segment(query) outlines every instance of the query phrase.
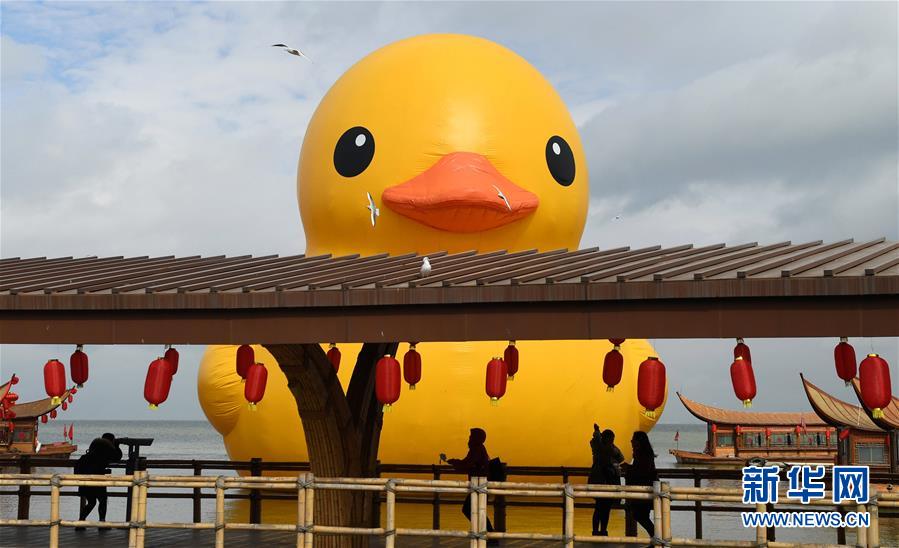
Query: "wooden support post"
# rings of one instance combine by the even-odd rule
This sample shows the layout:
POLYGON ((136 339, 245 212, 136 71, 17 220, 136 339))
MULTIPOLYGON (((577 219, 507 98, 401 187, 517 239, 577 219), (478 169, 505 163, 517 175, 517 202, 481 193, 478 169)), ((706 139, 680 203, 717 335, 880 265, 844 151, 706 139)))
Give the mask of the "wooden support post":
MULTIPOLYGON (((839 527, 837 530, 837 543, 845 545, 846 543, 846 527, 839 527)), ((837 505, 837 510, 840 514, 841 518, 845 517, 845 512, 842 506, 837 505)))
MULTIPOLYGON (((767 528, 759 525, 756 530, 756 541, 759 546, 763 546, 767 545, 767 528)), ((756 506, 756 511, 758 514, 762 514, 766 513, 767 509, 766 505, 763 503, 757 503, 756 506)))
MULTIPOLYGON (((193 523, 199 523, 202 519, 202 490, 199 488, 194 488, 192 496, 193 510, 193 523)), ((202 466, 194 459, 192 463, 193 467, 193 476, 202 476, 202 466)))
POLYGON ((307 476, 305 472, 299 474, 297 481, 297 515, 296 548, 304 548, 304 538, 307 525, 306 520, 306 511, 305 507, 306 499, 306 488, 305 484, 307 476))
MULTIPOLYGON (((261 492, 259 489, 252 489, 250 492, 249 517, 249 523, 254 524, 261 524, 262 505, 261 492)), ((261 464, 262 460, 261 458, 251 457, 250 472, 251 476, 258 477, 262 475, 261 464)))
POLYGON ((58 548, 59 544, 59 538, 60 516, 59 508, 60 486, 60 480, 57 475, 53 475, 50 480, 51 491, 50 500, 50 535, 49 544, 50 548, 58 548))
MULTIPOLYGON (((440 520, 441 522, 440 511, 441 497, 439 492, 435 491, 433 495, 432 506, 432 529, 436 530, 440 530, 440 520)), ((433 477, 434 481, 439 481, 441 477, 441 473, 439 467, 436 465, 432 465, 433 477)))
MULTIPOLYGON (((767 528, 767 542, 776 542, 776 527, 772 526, 767 528)), ((768 513, 774 513, 774 507, 773 503, 769 503, 765 506, 768 513)))
MULTIPOLYGON (((563 484, 567 484, 569 481, 569 472, 563 465, 560 469, 561 481, 563 484)), ((564 529, 567 518, 567 511, 564 499, 561 501, 562 519, 562 527, 564 531, 564 529)))
POLYGON ((656 480, 653 484, 653 497, 652 501, 653 509, 653 519, 655 536, 660 536, 662 532, 662 502, 660 494, 660 482, 656 480))
POLYGON ((478 482, 476 477, 472 477, 469 481, 470 519, 470 548, 479 548, 479 545, 477 537, 479 531, 478 520, 478 507, 479 499, 477 495, 477 488, 478 482))
POLYGON ((666 543, 670 543, 672 537, 671 520, 671 510, 670 487, 669 482, 663 481, 660 485, 661 513, 661 537, 666 543))
MULTIPOLYGON (((31 489, 29 485, 20 485, 18 491, 18 507, 17 518, 21 520, 29 519, 30 509, 30 497, 31 489)), ((29 455, 23 455, 20 457, 19 470, 19 474, 31 474, 31 464, 29 455)))
POLYGON ((869 512, 870 522, 869 526, 867 529, 867 540, 868 548, 880 548, 879 521, 879 514, 877 498, 877 493, 876 491, 871 494, 867 507, 867 511, 869 512))
MULTIPOLYGON (((703 539, 703 510, 701 501, 697 500, 694 506, 695 534, 695 539, 703 539)), ((701 488, 701 477, 695 468, 692 470, 693 474, 693 481, 694 487, 701 488)))
POLYGON ((140 482, 138 486, 137 511, 138 509, 138 527, 135 538, 136 542, 136 548, 144 548, 145 544, 145 537, 146 531, 145 527, 147 512, 148 486, 148 475, 145 469, 145 459, 138 460, 138 469, 134 474, 139 474, 140 482))
MULTIPOLYGON (((507 528, 507 514, 506 495, 494 495, 494 517, 493 522, 494 530, 498 532, 506 532, 507 528)), ((502 473, 499 479, 501 481, 507 481, 506 463, 501 462, 502 473)))
POLYGON ((574 548, 574 502, 573 489, 571 485, 566 483, 563 491, 564 495, 565 522, 563 530, 564 544, 566 548, 574 548))
POLYGON ((225 481, 223 476, 219 476, 216 480, 215 485, 215 535, 215 548, 224 548, 224 535, 225 531, 224 510, 225 481))
POLYGON ((396 528, 395 520, 396 498, 394 480, 389 480, 385 486, 386 494, 386 509, 385 538, 385 548, 394 548, 395 544, 396 534, 395 528, 396 528))
MULTIPOLYGON (((867 529, 860 524, 856 529, 856 548, 868 548, 867 537, 867 529)), ((859 504, 856 508, 857 513, 862 513, 866 511, 866 508, 864 504, 859 504)))
POLYGON ((479 548, 486 548, 487 542, 486 536, 487 530, 487 494, 486 489, 487 477, 478 477, 477 479, 480 491, 478 494, 478 526, 480 537, 478 540, 478 544, 479 548))
POLYGON ((129 526, 129 548, 136 548, 137 544, 137 525, 139 521, 139 506, 138 502, 139 494, 139 490, 136 486, 140 479, 139 473, 131 471, 132 485, 128 490, 128 504, 129 512, 128 516, 129 526))
POLYGON ((314 510, 315 506, 314 477, 313 473, 307 474, 306 501, 305 507, 306 525, 306 532, 304 538, 304 542, 305 548, 313 548, 313 532, 315 515, 314 510))

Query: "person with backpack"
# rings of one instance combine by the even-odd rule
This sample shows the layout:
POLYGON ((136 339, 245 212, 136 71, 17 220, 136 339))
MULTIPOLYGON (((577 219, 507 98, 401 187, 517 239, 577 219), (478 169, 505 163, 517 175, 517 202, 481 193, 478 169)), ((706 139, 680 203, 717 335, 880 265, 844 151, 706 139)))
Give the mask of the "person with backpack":
MULTIPOLYGON (((467 474, 469 479, 473 477, 488 477, 490 469, 490 458, 485 446, 486 436, 486 432, 480 428, 471 428, 468 443, 469 451, 463 459, 448 459, 446 462, 458 472, 467 474)), ((467 519, 471 520, 471 497, 467 496, 462 506, 462 512, 467 519)), ((494 531, 491 521, 487 518, 487 531, 490 532, 494 531)))
MULTIPOLYGON (((588 484, 605 485, 620 485, 620 471, 619 466, 624 460, 624 456, 618 447, 614 445, 614 432, 609 429, 600 432, 599 426, 594 423, 594 432, 590 442, 593 457, 593 461, 588 478, 588 484)), ((615 499, 605 498, 596 498, 592 521, 592 536, 608 536, 608 525, 611 508, 615 503, 615 499)))
MULTIPOLYGON (((622 464, 625 474, 626 485, 652 486, 659 479, 655 464, 655 454, 647 434, 641 431, 635 431, 632 437, 633 462, 629 464, 622 464)), ((632 500, 627 502, 634 518, 647 532, 652 539, 654 535, 654 525, 650 515, 652 508, 652 502, 645 500, 632 500)))

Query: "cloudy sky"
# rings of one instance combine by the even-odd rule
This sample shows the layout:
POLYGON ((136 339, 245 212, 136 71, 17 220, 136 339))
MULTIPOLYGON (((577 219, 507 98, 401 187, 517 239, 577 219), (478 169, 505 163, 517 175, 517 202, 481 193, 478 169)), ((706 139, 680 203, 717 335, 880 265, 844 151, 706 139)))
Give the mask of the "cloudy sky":
MULTIPOLYGON (((396 3, 100 3, 2 3, 2 167, 0 173, 0 255, 5 256, 256 254, 303 252, 304 242, 295 199, 295 166, 307 122, 325 91, 350 65, 374 49, 401 38, 428 32, 456 32, 483 36, 510 47, 534 64, 555 86, 576 118, 586 150, 591 177, 591 208, 582 246, 727 243, 887 238, 899 240, 899 190, 897 186, 897 3, 396 3), (309 63, 268 47, 278 41, 301 47, 316 63, 309 63)), ((156 348, 92 348, 92 393, 72 408, 74 418, 141 418, 202 418, 195 396, 194 375, 201 348, 182 348, 182 365, 168 405, 151 416, 140 398, 144 371, 156 348)), ((758 409, 806 409, 807 403, 799 396, 798 371, 849 398, 832 372, 832 340, 751 340, 760 390, 758 409)), ((714 404, 734 406, 727 372, 729 341, 655 341, 669 368, 672 387, 714 404)), ((0 351, 3 375, 17 369, 24 378, 21 392, 24 399, 41 396, 40 367, 49 356, 68 357, 70 347, 4 346, 0 351)), ((892 362, 896 386, 897 340, 858 340, 859 352, 875 349, 892 362)), ((690 420, 676 402, 663 417, 667 423, 690 420)))

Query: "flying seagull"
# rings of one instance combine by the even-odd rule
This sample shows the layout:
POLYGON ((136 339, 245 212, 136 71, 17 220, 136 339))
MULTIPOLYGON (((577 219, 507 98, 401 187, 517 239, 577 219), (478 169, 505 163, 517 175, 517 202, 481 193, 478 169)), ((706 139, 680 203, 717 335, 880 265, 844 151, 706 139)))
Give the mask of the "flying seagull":
POLYGON ((313 62, 311 58, 310 58, 301 51, 295 48, 293 48, 285 44, 275 44, 271 47, 279 47, 284 48, 287 53, 291 54, 296 56, 305 58, 311 62, 313 62))
POLYGON ((497 192, 498 197, 502 199, 510 211, 512 210, 511 206, 508 200, 502 191, 495 185, 493 185, 497 192))
POLYGON ((375 227, 377 218, 380 214, 379 210, 376 206, 371 194, 367 192, 368 204, 367 208, 370 212, 370 218, 372 227, 375 227))
POLYGON ((423 260, 420 271, 421 277, 427 277, 431 272, 431 265, 429 261, 428 257, 424 257, 423 260))

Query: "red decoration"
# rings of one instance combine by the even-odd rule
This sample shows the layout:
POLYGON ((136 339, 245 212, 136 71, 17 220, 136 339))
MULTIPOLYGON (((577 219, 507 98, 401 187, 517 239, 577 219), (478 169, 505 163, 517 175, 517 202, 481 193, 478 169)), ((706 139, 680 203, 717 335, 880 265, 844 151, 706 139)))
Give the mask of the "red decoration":
POLYGON ((78 387, 82 387, 87 382, 89 374, 89 364, 88 355, 83 352, 83 345, 77 345, 76 349, 70 357, 70 371, 72 380, 78 387))
POLYGON ((741 357, 748 362, 751 363, 751 353, 749 348, 744 342, 744 338, 737 338, 737 343, 734 348, 733 352, 734 358, 741 357))
POLYGON ((241 378, 242 382, 246 380, 249 367, 255 362, 254 350, 251 346, 246 344, 240 346, 237 351, 236 360, 236 372, 241 378))
POLYGON ((159 357, 150 364, 145 382, 144 393, 145 400, 149 403, 149 408, 154 410, 167 399, 171 385, 172 379, 172 368, 168 361, 161 357, 159 357))
POLYGON ((847 439, 850 435, 850 432, 849 428, 845 428, 840 431, 838 436, 839 440, 843 440, 847 439))
POLYGON ((494 357, 487 363, 485 389, 487 394, 490 398, 491 402, 496 405, 499 399, 504 396, 507 386, 508 372, 507 363, 498 357, 494 357))
POLYGON ((69 390, 71 394, 76 394, 78 392, 77 388, 74 387, 69 390))
POLYGON ((505 363, 507 372, 508 380, 513 380, 519 369, 519 352, 516 346, 516 342, 514 340, 510 340, 508 345, 505 350, 503 360, 505 363))
POLYGON ((829 429, 825 431, 825 438, 826 444, 830 445, 831 432, 829 429))
POLYGON ((735 429, 735 431, 738 436, 742 434, 742 427, 738 425, 737 425, 735 429))
POLYGON ((883 418, 882 408, 890 404, 892 396, 889 366, 885 360, 876 354, 870 354, 860 363, 859 374, 862 400, 866 407, 872 410, 872 418, 883 418))
POLYGON ((73 401, 73 397, 71 393, 71 391, 67 398, 67 401, 70 403, 74 402, 73 401))
POLYGON ((730 367, 730 373, 734 392, 737 398, 743 402, 744 407, 751 407, 752 400, 756 395, 756 383, 751 363, 741 356, 737 356, 730 367))
POLYGON ((19 378, 14 374, 11 378, 10 382, 13 386, 14 385, 18 384, 19 380, 19 378))
POLYGON ((640 404, 644 406, 646 416, 653 419, 655 418, 655 410, 661 406, 664 401, 666 384, 666 373, 664 364, 656 357, 650 356, 639 365, 637 385, 637 393, 640 404))
POLYGON ((772 431, 770 428, 771 427, 766 427, 765 430, 765 436, 766 438, 770 438, 772 431))
POLYGON ((66 379, 64 365, 56 359, 51 359, 44 365, 44 379, 46 392, 51 398, 51 403, 56 406, 61 402, 60 397, 65 393, 66 387, 66 379))
POLYGON ((712 423, 711 428, 712 433, 716 433, 717 431, 717 424, 713 424, 712 423))
POLYGON ((609 339, 613 345, 613 349, 606 354, 604 359, 602 376, 608 392, 614 391, 614 387, 621 381, 623 370, 623 356, 619 351, 620 345, 625 339, 609 339))
POLYGON ((330 343, 328 352, 327 353, 327 357, 334 369, 336 374, 339 370, 341 359, 341 353, 339 349, 335 343, 330 343))
POLYGON ((385 355, 376 363, 376 384, 375 388, 377 400, 384 406, 383 411, 389 411, 391 405, 399 399, 401 388, 401 375, 399 362, 393 357, 389 355, 385 355))
POLYGON ((56 409, 54 409, 50 411, 50 418, 54 419, 57 417, 57 413, 56 409))
POLYGON ((794 429, 797 436, 801 434, 802 430, 802 428, 800 425, 796 425, 794 429))
POLYGON ((409 385, 410 390, 414 390, 417 384, 421 379, 421 357, 416 348, 416 343, 411 343, 409 351, 404 355, 403 364, 403 375, 405 380, 409 385))
POLYGON ((65 411, 68 409, 68 405, 67 401, 63 400, 61 404, 62 410, 65 411))
POLYGON ((168 347, 165 352, 163 356, 170 364, 172 369, 172 374, 173 376, 177 373, 178 369, 179 357, 179 353, 176 349, 172 347, 168 347))
POLYGON ((857 361, 854 348, 847 342, 848 338, 841 337, 839 342, 834 349, 834 358, 837 374, 845 383, 847 387, 855 377, 857 369, 857 361))
POLYGON ((46 414, 42 415, 41 416, 41 422, 45 424, 48 422, 48 418, 46 414))
POLYGON ((245 398, 248 402, 249 409, 256 411, 256 406, 263 398, 265 392, 267 380, 267 370, 262 363, 255 363, 249 368, 244 389, 245 398))

